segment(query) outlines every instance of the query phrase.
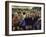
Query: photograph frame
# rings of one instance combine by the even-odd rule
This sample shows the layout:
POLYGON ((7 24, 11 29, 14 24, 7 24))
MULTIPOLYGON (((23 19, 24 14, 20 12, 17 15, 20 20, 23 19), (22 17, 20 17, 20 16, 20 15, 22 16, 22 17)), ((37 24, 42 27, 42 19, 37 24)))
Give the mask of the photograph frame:
POLYGON ((16 36, 21 35, 28 35, 39 34, 45 34, 45 3, 41 3, 33 2, 26 2, 14 1, 5 1, 5 35, 8 36, 15 36, 18 35, 16 36), (33 33, 21 34, 12 34, 10 35, 9 32, 9 3, 22 3, 33 4, 40 4, 44 5, 44 32, 40 33, 33 33))

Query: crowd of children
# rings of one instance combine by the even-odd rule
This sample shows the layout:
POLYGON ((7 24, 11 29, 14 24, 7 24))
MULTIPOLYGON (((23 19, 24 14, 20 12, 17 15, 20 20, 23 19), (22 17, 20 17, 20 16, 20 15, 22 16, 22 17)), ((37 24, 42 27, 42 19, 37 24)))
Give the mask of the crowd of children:
POLYGON ((14 12, 16 13, 12 14, 12 29, 13 31, 18 30, 37 30, 41 29, 41 17, 38 12, 33 11, 29 10, 31 11, 24 9, 23 8, 21 12, 21 9, 16 9, 18 10, 14 12))

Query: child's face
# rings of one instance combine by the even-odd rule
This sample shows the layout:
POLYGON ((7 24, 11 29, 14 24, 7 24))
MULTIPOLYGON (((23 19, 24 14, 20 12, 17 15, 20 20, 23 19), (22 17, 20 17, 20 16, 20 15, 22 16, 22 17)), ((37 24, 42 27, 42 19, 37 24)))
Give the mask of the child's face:
POLYGON ((26 16, 26 13, 23 14, 22 12, 22 18, 23 20, 26 16))

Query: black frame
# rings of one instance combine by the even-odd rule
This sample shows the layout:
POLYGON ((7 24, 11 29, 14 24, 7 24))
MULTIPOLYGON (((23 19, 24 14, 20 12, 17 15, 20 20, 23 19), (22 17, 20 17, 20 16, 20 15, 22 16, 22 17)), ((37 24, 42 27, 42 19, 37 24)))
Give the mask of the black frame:
POLYGON ((31 2, 25 2, 13 1, 5 1, 5 35, 8 36, 14 36, 18 35, 16 36, 21 35, 27 35, 38 34, 45 34, 45 3, 41 3, 31 2), (14 34, 10 35, 9 32, 9 3, 23 3, 34 4, 40 4, 44 5, 44 32, 42 33, 34 33, 22 34, 14 34))

